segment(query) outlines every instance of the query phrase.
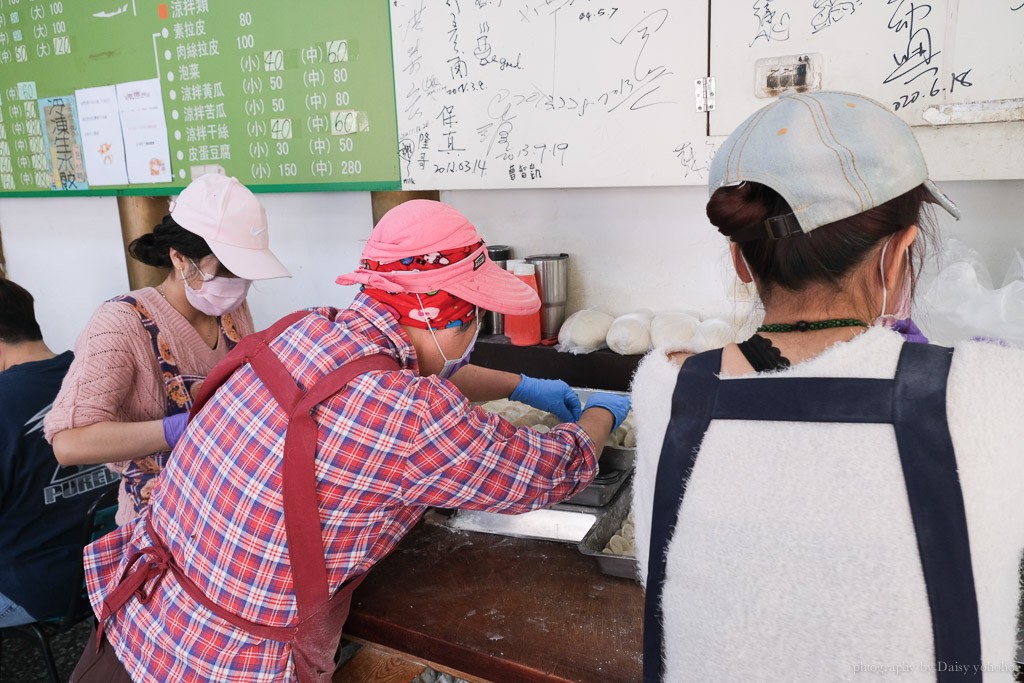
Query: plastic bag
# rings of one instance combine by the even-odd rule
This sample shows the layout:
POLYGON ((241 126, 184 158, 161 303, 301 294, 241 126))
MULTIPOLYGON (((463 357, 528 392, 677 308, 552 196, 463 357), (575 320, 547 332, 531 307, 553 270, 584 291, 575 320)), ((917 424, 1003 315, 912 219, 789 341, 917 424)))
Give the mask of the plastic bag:
POLYGON ((1024 260, 1019 251, 1015 253, 1001 287, 995 288, 988 271, 976 253, 959 243, 952 240, 947 246, 945 263, 915 307, 914 316, 919 325, 932 342, 942 345, 951 345, 958 341, 974 338, 999 340, 1024 347, 1024 260))
POLYGON ((590 309, 584 309, 576 312, 569 316, 562 325, 559 331, 556 350, 578 355, 592 352, 604 346, 608 330, 614 319, 611 315, 598 310, 590 309))

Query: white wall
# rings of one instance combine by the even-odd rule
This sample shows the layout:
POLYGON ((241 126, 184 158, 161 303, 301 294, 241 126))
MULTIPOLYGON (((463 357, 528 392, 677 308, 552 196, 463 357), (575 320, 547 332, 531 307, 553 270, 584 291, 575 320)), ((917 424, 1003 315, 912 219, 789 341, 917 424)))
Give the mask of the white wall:
MULTIPOLYGON (((446 192, 441 195, 473 220, 489 243, 513 245, 516 258, 543 252, 565 252, 570 254, 570 313, 582 307, 604 305, 617 315, 641 308, 660 310, 695 308, 707 315, 729 315, 737 309, 732 300, 735 282, 724 241, 706 219, 707 190, 703 187, 675 187, 671 188, 619 188, 559 190, 491 190, 446 192)), ((964 217, 958 223, 940 209, 936 211, 940 239, 954 237, 979 252, 999 286, 1015 249, 1024 251, 1024 181, 943 182, 942 189, 958 204, 964 217)))
MULTIPOLYGON (((705 189, 700 187, 547 190, 461 191, 443 193, 443 197, 472 219, 490 244, 512 244, 517 256, 562 251, 571 254, 569 311, 602 304, 615 314, 643 308, 658 310, 696 307, 706 314, 728 314, 736 309, 729 297, 733 281, 724 244, 704 218, 705 189)), ((47 339, 55 349, 70 348, 78 332, 99 303, 128 289, 114 198, 61 198, 57 199, 0 199, 0 228, 10 276, 36 295, 38 316, 47 339)), ((259 327, 296 308, 325 304, 345 306, 356 291, 333 284, 334 277, 355 267, 372 222, 368 193, 310 193, 304 194, 261 195, 271 223, 271 246, 296 277, 256 284, 249 300, 259 327)), ((939 215, 942 234, 958 238, 980 253, 999 284, 1015 248, 1024 251, 1024 181, 946 182, 942 187, 960 206, 965 217, 959 224, 939 215)))
POLYGON ((2 239, 8 277, 28 289, 34 295, 36 315, 46 340, 52 349, 58 352, 72 347, 76 336, 91 316, 99 302, 127 291, 128 279, 116 201, 106 197, 81 197, 46 199, 0 199, 0 239, 2 239))
MULTIPOLYGON (((99 303, 129 290, 116 202, 111 196, 46 199, 0 199, 0 234, 7 263, 7 276, 28 289, 36 298, 36 313, 47 343, 55 350, 69 349, 99 303)), ((357 266, 364 242, 372 227, 369 193, 310 193, 259 195, 269 214, 271 248, 291 271, 295 277, 255 283, 248 300, 258 329, 295 309, 319 305, 347 306, 357 288, 336 286, 334 277, 357 266)))

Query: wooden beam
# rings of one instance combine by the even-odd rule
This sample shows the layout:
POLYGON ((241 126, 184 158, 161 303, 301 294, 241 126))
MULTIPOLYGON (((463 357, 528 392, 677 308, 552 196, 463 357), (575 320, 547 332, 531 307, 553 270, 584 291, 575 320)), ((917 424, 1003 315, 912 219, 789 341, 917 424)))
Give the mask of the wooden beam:
POLYGON ((369 645, 364 645, 359 652, 339 668, 333 676, 332 683, 409 683, 426 670, 425 665, 369 645))
POLYGON ((447 674, 468 683, 492 683, 487 679, 481 678, 420 658, 412 656, 394 649, 345 634, 346 639, 362 645, 362 649, 335 673, 332 683, 360 683, 364 681, 374 681, 378 683, 390 682, 390 679, 381 679, 361 678, 357 676, 347 677, 346 670, 351 663, 358 659, 361 654, 367 651, 367 661, 372 661, 376 659, 407 663, 419 667, 418 671, 414 670, 413 676, 404 679, 401 683, 407 683, 420 674, 428 667, 435 671, 447 674))
POLYGON ((148 266, 128 256, 128 245, 136 238, 153 230, 169 212, 169 197, 120 196, 117 200, 126 265, 131 290, 158 284, 166 277, 167 270, 148 266))

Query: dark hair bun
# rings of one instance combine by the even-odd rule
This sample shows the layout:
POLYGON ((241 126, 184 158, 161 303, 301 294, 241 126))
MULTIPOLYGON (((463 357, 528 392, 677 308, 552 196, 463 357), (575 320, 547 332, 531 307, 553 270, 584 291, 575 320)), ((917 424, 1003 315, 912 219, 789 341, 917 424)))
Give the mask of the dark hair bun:
POLYGON ((152 233, 144 234, 130 243, 128 249, 130 256, 147 265, 160 268, 172 268, 169 252, 171 248, 197 261, 213 252, 203 238, 187 230, 175 222, 171 215, 166 215, 152 233))
POLYGON ((721 187, 714 192, 706 208, 708 218, 721 234, 731 238, 737 231, 760 223, 773 216, 789 213, 790 209, 787 203, 774 190, 758 183, 744 182, 738 185, 721 187))

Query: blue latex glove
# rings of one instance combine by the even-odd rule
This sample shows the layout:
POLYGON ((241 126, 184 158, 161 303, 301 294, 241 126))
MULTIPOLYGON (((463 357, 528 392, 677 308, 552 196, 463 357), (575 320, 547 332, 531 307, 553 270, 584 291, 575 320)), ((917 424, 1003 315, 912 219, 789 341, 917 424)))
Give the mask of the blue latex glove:
POLYGON ((188 412, 180 413, 163 418, 162 424, 164 437, 172 450, 183 434, 188 424, 188 412))
POLYGON ((614 419, 614 424, 611 431, 614 432, 626 418, 631 408, 631 399, 629 395, 624 395, 601 393, 596 393, 591 396, 587 403, 585 410, 598 407, 602 408, 610 412, 614 419))
POLYGON ((510 400, 524 403, 534 408, 554 414, 561 420, 565 422, 574 422, 579 419, 581 412, 581 403, 576 393, 563 381, 559 380, 539 379, 521 375, 522 379, 510 396, 510 400))
POLYGON ((908 318, 897 320, 892 324, 892 329, 898 332, 904 337, 906 341, 927 344, 929 340, 909 317, 908 318))

